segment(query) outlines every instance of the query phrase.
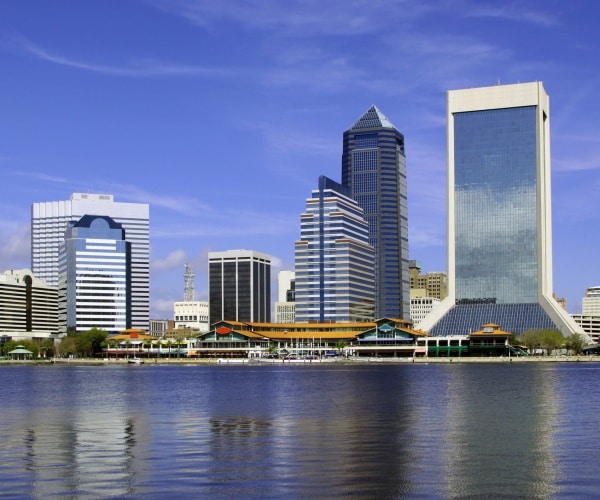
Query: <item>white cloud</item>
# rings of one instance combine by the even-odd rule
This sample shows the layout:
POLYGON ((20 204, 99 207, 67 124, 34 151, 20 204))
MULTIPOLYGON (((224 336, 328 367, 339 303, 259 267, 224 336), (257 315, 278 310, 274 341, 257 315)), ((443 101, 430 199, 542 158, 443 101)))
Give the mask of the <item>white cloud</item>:
POLYGON ((221 68, 205 67, 194 65, 182 65, 159 61, 152 58, 141 58, 135 59, 121 66, 100 64, 77 59, 55 53, 43 48, 26 38, 20 37, 13 39, 13 43, 21 49, 42 60, 56 64, 92 72, 115 76, 138 77, 183 76, 230 76, 234 73, 230 70, 221 68))
POLYGON ((0 272, 9 269, 29 268, 31 264, 30 261, 30 233, 29 226, 24 224, 20 224, 15 227, 7 228, 1 228, 0 233, 0 272))
POLYGON ((183 268, 185 264, 188 260, 186 252, 183 250, 179 249, 171 252, 163 259, 157 260, 152 261, 151 266, 153 271, 166 271, 174 269, 178 267, 183 268))

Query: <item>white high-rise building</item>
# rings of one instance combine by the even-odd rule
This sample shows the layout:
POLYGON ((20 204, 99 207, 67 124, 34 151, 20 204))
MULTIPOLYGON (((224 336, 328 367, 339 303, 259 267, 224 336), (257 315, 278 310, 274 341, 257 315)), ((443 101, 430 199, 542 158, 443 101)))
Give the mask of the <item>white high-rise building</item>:
POLYGON ((534 328, 556 328, 565 335, 584 332, 552 296, 552 266, 549 98, 540 82, 452 90, 447 94, 448 228, 448 296, 432 313, 420 323, 420 327, 436 337, 479 331, 485 323, 494 323, 517 335, 534 328))
POLYGON ((132 327, 147 330, 149 325, 149 267, 150 251, 149 228, 149 204, 138 203, 115 202, 112 195, 79 193, 73 193, 69 200, 33 203, 31 221, 31 258, 33 274, 52 286, 58 286, 58 255, 59 247, 64 240, 65 231, 69 222, 75 222, 85 215, 108 216, 121 225, 125 231, 125 239, 131 243, 131 289, 132 327))

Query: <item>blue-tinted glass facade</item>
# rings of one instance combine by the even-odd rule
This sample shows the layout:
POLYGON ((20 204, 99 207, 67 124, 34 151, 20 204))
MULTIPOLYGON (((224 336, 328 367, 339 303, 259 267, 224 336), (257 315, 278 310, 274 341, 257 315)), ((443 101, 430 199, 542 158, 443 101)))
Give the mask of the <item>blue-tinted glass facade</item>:
POLYGON ((455 209, 456 295, 457 303, 537 303, 538 278, 537 273, 536 166, 536 107, 529 107, 487 110, 454 114, 455 194, 455 209))
POLYGON ((94 216, 86 215, 76 222, 70 223, 65 233, 64 241, 59 248, 59 315, 62 326, 67 331, 86 331, 95 327, 114 333, 131 327, 132 306, 131 299, 131 243, 127 241, 121 224, 106 216, 94 216))
POLYGON ((305 213, 301 215, 301 235, 295 246, 295 322, 353 321, 351 322, 374 321, 373 249, 369 244, 368 226, 363 217, 363 211, 351 197, 349 189, 322 175, 319 179, 319 188, 313 191, 312 196, 307 202, 305 213))
POLYGON ((406 172, 406 162, 404 148, 404 137, 374 105, 348 130, 343 134, 342 184, 350 189, 352 196, 363 210, 369 226, 369 244, 375 248, 375 318, 385 317, 409 319, 410 302, 409 291, 407 191, 406 172))

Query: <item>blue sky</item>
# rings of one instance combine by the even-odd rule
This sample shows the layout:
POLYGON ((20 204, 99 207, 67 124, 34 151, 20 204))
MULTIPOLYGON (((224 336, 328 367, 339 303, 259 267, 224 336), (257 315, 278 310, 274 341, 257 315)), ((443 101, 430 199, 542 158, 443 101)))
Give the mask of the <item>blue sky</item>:
POLYGON ((600 241, 598 199, 600 188, 600 64, 600 32, 597 28, 600 6, 595 0, 565 2, 558 0, 505 1, 465 0, 222 0, 7 0, 0 4, 0 269, 30 267, 30 209, 32 202, 66 200, 72 192, 112 193, 116 200, 151 204, 151 317, 172 317, 172 301, 182 300, 184 263, 193 264, 197 300, 207 300, 206 252, 250 248, 273 255, 275 271, 293 268, 294 241, 299 238, 299 216, 320 174, 340 179, 342 134, 374 103, 405 136, 408 174, 410 258, 422 261, 423 271, 446 271, 446 212, 445 113, 447 89, 542 80, 550 98, 553 199, 554 293, 567 298, 569 312, 579 312, 586 287, 600 285, 600 241))

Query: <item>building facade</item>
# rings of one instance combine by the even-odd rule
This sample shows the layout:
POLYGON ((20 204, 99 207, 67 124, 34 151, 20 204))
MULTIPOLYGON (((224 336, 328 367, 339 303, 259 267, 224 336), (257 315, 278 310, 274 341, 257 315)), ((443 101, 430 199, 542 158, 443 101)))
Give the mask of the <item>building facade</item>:
POLYGON ((541 82, 527 83, 450 91, 447 96, 448 224, 448 297, 419 325, 433 334, 441 336, 472 333, 479 330, 481 324, 494 323, 517 335, 531 328, 555 328, 566 334, 582 331, 552 297, 549 100, 541 82))
POLYGON ((420 328, 420 322, 426 318, 441 302, 439 298, 427 296, 423 296, 421 297, 411 297, 410 306, 411 319, 414 323, 414 327, 418 329, 420 328))
POLYGON ((409 283, 407 189, 406 162, 404 146, 404 137, 376 106, 373 106, 343 134, 342 175, 342 184, 350 189, 351 195, 363 210, 369 226, 369 244, 375 249, 375 314, 377 318, 387 317, 409 319, 409 283))
POLYGON ((32 270, 35 276, 45 280, 51 286, 58 286, 58 251, 69 222, 75 222, 85 215, 108 216, 121 225, 125 231, 127 241, 131 242, 131 291, 132 327, 147 330, 149 326, 149 265, 150 251, 149 228, 149 204, 116 202, 112 195, 77 193, 73 193, 69 200, 34 203, 32 207, 31 226, 31 248, 32 270))
POLYGON ((278 273, 277 284, 278 282, 277 301, 275 304, 275 323, 295 323, 295 271, 283 270, 278 273))
POLYGON ((223 320, 271 322, 271 256, 266 254, 250 250, 230 250, 222 252, 209 252, 208 258, 209 270, 209 321, 211 325, 218 321, 223 320))
POLYGON ((582 300, 582 310, 581 314, 572 314, 574 320, 587 334, 596 343, 600 343, 600 287, 597 286, 588 288, 585 295, 582 300))
POLYGON ((206 332, 210 330, 209 317, 209 302, 189 300, 191 301, 174 302, 174 316, 175 328, 192 328, 202 332, 206 332))
POLYGON ((324 176, 320 176, 318 188, 306 202, 306 211, 301 216, 301 237, 295 244, 295 308, 296 322, 337 322, 372 321, 374 317, 374 249, 369 244, 369 230, 363 211, 351 197, 348 189, 324 176))
POLYGON ((58 251, 59 274, 59 320, 65 332, 72 331, 80 332, 96 328, 102 329, 110 333, 116 333, 132 327, 131 286, 131 243, 125 239, 125 231, 121 225, 109 217, 84 215, 78 222, 70 222, 58 251))
POLYGON ((58 294, 58 288, 49 286, 42 280, 34 276, 30 270, 26 269, 19 270, 8 270, 0 275, 0 335, 9 340, 14 339, 23 339, 56 337, 59 333, 58 294))
MULTIPOLYGON (((421 262, 412 259, 409 263, 410 286, 411 292, 411 298, 413 297, 412 290, 425 290, 423 295, 441 300, 447 296, 447 274, 442 272, 432 272, 421 274, 421 262)), ((411 319, 416 322, 415 318, 413 317, 411 312, 411 319)), ((412 303, 411 305, 411 310, 412 312, 412 303)))

